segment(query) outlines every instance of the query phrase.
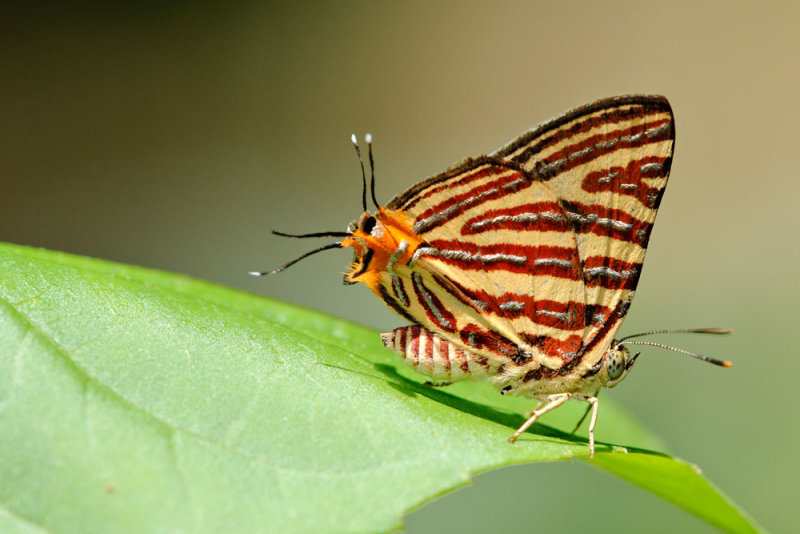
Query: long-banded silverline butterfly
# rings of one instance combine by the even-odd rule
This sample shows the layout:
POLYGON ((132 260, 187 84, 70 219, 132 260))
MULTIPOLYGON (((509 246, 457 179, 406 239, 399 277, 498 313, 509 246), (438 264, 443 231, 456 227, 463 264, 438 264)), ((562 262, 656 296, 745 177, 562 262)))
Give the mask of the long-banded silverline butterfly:
POLYGON ((643 335, 677 332, 724 334, 731 330, 718 328, 660 330, 614 339, 634 296, 650 235, 671 166, 674 137, 673 115, 668 101, 662 96, 621 96, 595 101, 537 126, 488 156, 466 159, 443 173, 424 180, 381 206, 375 200, 375 179, 371 137, 366 135, 371 172, 370 194, 377 211, 367 211, 367 177, 356 137, 352 139, 361 162, 363 214, 344 231, 297 235, 273 232, 280 236, 304 238, 333 237, 342 239, 312 251, 272 271, 250 273, 256 275, 277 273, 310 255, 327 249, 353 247, 354 259, 343 279, 346 284, 363 283, 411 324, 381 335, 384 344, 418 372, 442 383, 427 383, 436 387, 467 378, 487 379, 503 394, 524 395, 540 402, 510 439, 512 443, 540 417, 572 398, 590 403, 580 425, 591 410, 588 447, 593 458, 599 389, 615 387, 626 377, 639 354, 631 355, 625 345, 650 345, 673 350, 728 368, 730 363, 655 342, 632 340, 643 335))

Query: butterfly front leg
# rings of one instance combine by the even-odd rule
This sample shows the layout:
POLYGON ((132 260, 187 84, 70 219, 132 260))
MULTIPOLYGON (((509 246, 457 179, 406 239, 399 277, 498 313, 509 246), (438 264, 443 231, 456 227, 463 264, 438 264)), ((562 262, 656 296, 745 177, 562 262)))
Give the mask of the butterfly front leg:
POLYGON ((529 418, 515 432, 509 440, 512 443, 536 421, 541 416, 557 408, 570 399, 581 400, 590 403, 592 410, 589 426, 589 440, 590 458, 593 458, 595 441, 594 436, 594 430, 596 425, 599 401, 596 396, 591 396, 578 393, 559 393, 557 394, 547 395, 540 397, 540 402, 533 411, 525 415, 529 418))

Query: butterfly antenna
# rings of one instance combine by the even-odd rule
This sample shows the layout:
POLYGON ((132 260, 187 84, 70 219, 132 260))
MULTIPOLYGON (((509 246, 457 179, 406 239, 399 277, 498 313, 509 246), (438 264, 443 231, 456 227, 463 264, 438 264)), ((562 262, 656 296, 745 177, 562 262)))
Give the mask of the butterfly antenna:
POLYGON ((344 232, 333 231, 312 233, 304 234, 290 234, 278 231, 273 230, 272 234, 283 237, 296 238, 301 238, 299 239, 308 238, 333 237, 347 237, 351 235, 351 234, 344 232))
MULTIPOLYGON (((618 347, 624 345, 640 345, 653 346, 681 353, 707 362, 724 367, 731 367, 732 365, 731 361, 726 361, 713 358, 668 345, 662 343, 647 341, 630 341, 620 340, 617 344, 618 347)), ((710 332, 702 332, 706 334, 710 332)))
POLYGON ((361 169, 362 179, 362 211, 365 212, 367 211, 367 201, 366 199, 367 183, 364 164, 361 154, 360 148, 358 144, 356 135, 351 133, 351 141, 355 148, 359 161, 361 169))
POLYGON ((314 254, 327 250, 335 248, 342 248, 342 242, 337 242, 335 243, 329 244, 310 251, 291 261, 277 268, 270 271, 254 271, 249 273, 250 275, 257 276, 263 276, 277 273, 282 271, 302 260, 314 254))
POLYGON ((638 333, 623 337, 619 341, 621 342, 632 338, 664 333, 691 333, 710 334, 723 335, 732 333, 734 330, 727 328, 697 328, 695 329, 668 329, 656 330, 638 333))
POLYGON ((378 209, 380 206, 376 199, 375 190, 375 172, 373 152, 372 141, 372 135, 368 133, 365 136, 365 140, 367 144, 368 148, 368 157, 370 166, 371 174, 371 181, 370 186, 371 196, 373 204, 378 209))

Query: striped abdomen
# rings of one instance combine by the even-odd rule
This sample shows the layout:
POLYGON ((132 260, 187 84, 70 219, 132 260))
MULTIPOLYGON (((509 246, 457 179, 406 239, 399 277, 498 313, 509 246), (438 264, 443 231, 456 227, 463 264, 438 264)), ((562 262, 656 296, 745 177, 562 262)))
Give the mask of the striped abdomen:
POLYGON ((428 330, 418 325, 412 325, 381 334, 385 347, 393 351, 403 358, 406 363, 418 372, 438 380, 455 381, 471 377, 483 377, 495 375, 498 366, 479 354, 468 353, 428 330))

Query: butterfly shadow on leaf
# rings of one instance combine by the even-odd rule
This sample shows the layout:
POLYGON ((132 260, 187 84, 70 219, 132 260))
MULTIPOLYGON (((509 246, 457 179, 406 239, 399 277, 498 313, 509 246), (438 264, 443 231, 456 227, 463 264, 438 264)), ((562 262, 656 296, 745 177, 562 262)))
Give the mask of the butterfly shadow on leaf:
MULTIPOLYGON (((388 385, 394 389, 408 396, 422 395, 434 401, 468 414, 508 427, 509 435, 526 421, 524 415, 505 412, 490 406, 455 395, 442 389, 417 382, 400 374, 395 367, 385 364, 374 364, 375 369, 386 376, 388 385)), ((529 434, 582 444, 588 443, 586 438, 537 422, 524 434, 529 434)), ((598 441, 597 445, 600 453, 604 449, 609 450, 619 445, 605 442, 598 441)), ((625 446, 626 450, 652 454, 663 455, 657 452, 625 446)))
MULTIPOLYGON (((486 404, 467 399, 449 392, 441 388, 434 387, 415 381, 400 374, 396 368, 390 365, 377 363, 372 366, 387 378, 387 384, 394 389, 408 396, 422 395, 434 401, 460 411, 510 428, 509 436, 526 420, 523 414, 511 413, 500 410, 486 404)), ((537 422, 526 432, 521 436, 532 435, 540 437, 552 438, 577 444, 589 444, 587 439, 574 433, 563 431, 548 425, 537 422)), ((626 451, 661 456, 669 456, 661 452, 643 448, 601 441, 597 441, 598 452, 609 452, 616 447, 623 447, 626 451)), ((517 444, 523 444, 522 438, 517 444)))

